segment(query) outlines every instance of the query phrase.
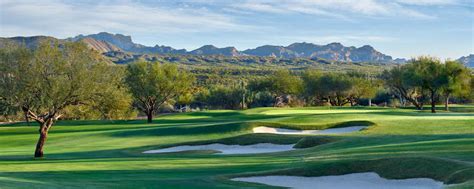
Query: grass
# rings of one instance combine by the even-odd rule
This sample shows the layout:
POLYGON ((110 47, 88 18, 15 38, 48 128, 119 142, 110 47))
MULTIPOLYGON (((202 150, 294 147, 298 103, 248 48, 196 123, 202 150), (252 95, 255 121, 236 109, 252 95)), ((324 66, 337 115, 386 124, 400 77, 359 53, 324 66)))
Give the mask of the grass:
POLYGON ((36 126, 27 126, 20 124, 0 126, 0 188, 7 188, 111 188, 214 188, 265 187, 262 185, 231 181, 227 178, 238 176, 281 174, 287 175, 320 176, 372 171, 376 172, 383 177, 392 179, 423 177, 432 178, 448 184, 453 188, 474 188, 474 106, 455 106, 455 112, 440 112, 436 114, 410 109, 368 108, 335 108, 323 107, 301 108, 260 108, 241 111, 211 111, 158 116, 153 124, 147 124, 142 120, 114 121, 61 121, 52 127, 45 149, 46 158, 33 160, 32 156, 38 135, 36 126), (297 144, 300 149, 294 151, 252 155, 214 155, 209 152, 194 152, 159 154, 142 154, 143 151, 185 144, 207 144, 216 142, 226 144, 239 144, 244 145, 267 142, 281 144, 297 144), (357 133, 334 136, 305 136, 299 135, 283 136, 271 134, 251 134, 251 127, 268 126, 298 129, 322 129, 332 127, 343 127, 353 125, 369 125, 367 129, 357 133))

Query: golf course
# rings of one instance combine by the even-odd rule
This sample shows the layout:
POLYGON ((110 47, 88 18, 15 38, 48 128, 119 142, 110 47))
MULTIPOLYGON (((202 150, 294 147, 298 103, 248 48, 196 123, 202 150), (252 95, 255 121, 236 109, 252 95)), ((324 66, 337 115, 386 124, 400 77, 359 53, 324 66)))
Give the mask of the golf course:
POLYGON ((185 113, 164 114, 153 119, 153 123, 146 123, 146 120, 70 120, 58 121, 49 133, 44 158, 32 158, 38 136, 38 125, 28 126, 23 122, 0 125, 0 188, 202 188, 271 188, 275 186, 251 182, 238 181, 234 179, 256 176, 295 176, 314 177, 343 175, 357 173, 375 173, 386 180, 423 178, 442 183, 445 188, 474 188, 474 105, 453 105, 450 112, 440 111, 434 115, 427 110, 400 109, 377 107, 318 107, 296 108, 257 108, 245 110, 214 110, 185 113), (143 153, 147 151, 186 145, 190 146, 211 144, 248 146, 262 143, 280 145, 294 145, 291 150, 277 152, 242 154, 221 154, 215 150, 188 150, 165 153, 143 153), (356 126, 365 126, 362 130, 348 133, 290 134, 254 133, 253 129, 261 126, 291 130, 318 130, 356 126))
POLYGON ((211 189, 215 188, 238 189, 282 188, 301 189, 474 189, 474 0, 365 0, 359 1, 337 0, 154 0, 109 0, 105 1, 37 0, 0 0, 0 189, 211 189))

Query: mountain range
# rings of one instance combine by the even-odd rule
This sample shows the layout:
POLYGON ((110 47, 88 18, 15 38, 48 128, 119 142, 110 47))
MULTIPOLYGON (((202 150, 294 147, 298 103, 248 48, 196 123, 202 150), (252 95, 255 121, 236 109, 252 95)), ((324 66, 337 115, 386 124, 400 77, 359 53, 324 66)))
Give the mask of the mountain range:
MULTIPOLYGON (((251 49, 240 51, 233 47, 227 47, 221 48, 211 45, 205 45, 197 49, 190 51, 183 49, 176 49, 172 47, 163 45, 147 46, 133 42, 131 36, 119 34, 113 34, 105 32, 88 35, 80 35, 64 39, 56 39, 52 37, 44 36, 0 38, 0 47, 5 46, 6 42, 20 43, 29 48, 35 48, 42 40, 57 40, 61 42, 68 41, 81 41, 87 44, 91 48, 103 53, 112 54, 122 53, 143 54, 160 54, 183 55, 194 55, 203 56, 216 55, 233 57, 246 56, 270 57, 290 59, 295 58, 323 59, 328 61, 341 62, 363 62, 386 63, 404 63, 408 60, 401 58, 393 59, 391 56, 381 53, 368 44, 360 47, 346 46, 336 42, 325 45, 320 45, 304 42, 291 44, 287 46, 264 45, 251 49)), ((474 54, 465 57, 461 57, 459 60, 469 67, 474 67, 474 54)))
MULTIPOLYGON (((278 46, 266 45, 258 47, 254 49, 249 49, 242 51, 237 50, 235 47, 229 47, 219 48, 212 45, 205 45, 197 49, 190 51, 183 49, 177 49, 167 46, 157 46, 151 47, 138 44, 133 42, 130 36, 126 36, 121 34, 113 34, 102 32, 101 33, 89 35, 81 35, 71 38, 65 39, 69 41, 76 41, 83 40, 90 38, 110 44, 119 48, 124 51, 142 54, 180 54, 203 55, 243 56, 257 56, 283 58, 321 58, 332 61, 349 62, 381 62, 385 63, 394 61, 392 57, 379 52, 372 47, 368 45, 363 46, 358 48, 354 47, 346 47, 339 43, 332 43, 325 45, 318 45, 310 43, 294 43, 288 46, 278 46)), ((102 52, 104 48, 95 48, 102 52)), ((110 46, 105 44, 102 46, 110 46)), ((94 45, 89 45, 94 48, 94 45)))
POLYGON ((474 68, 474 54, 471 54, 467 56, 464 56, 458 59, 458 61, 462 63, 467 67, 469 67, 474 68))

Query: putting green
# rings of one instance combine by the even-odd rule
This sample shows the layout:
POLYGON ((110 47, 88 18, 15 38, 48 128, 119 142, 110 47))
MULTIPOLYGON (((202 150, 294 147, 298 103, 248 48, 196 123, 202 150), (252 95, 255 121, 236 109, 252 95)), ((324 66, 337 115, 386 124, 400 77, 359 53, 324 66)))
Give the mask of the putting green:
POLYGON ((243 187, 265 187, 259 184, 231 181, 230 178, 254 175, 322 176, 366 172, 375 172, 385 178, 430 178, 449 184, 454 188, 474 188, 474 107, 470 106, 453 107, 453 112, 442 112, 435 114, 407 109, 373 108, 329 108, 325 107, 309 108, 260 108, 241 111, 211 111, 159 116, 152 124, 147 124, 142 120, 118 121, 62 121, 53 126, 46 144, 44 159, 36 160, 32 157, 38 135, 36 126, 26 126, 21 124, 0 126, 0 188, 53 188, 76 187, 101 188, 112 187, 117 188, 146 187, 178 188, 243 187), (200 151, 160 154, 143 154, 144 151, 182 145, 217 143, 245 145, 261 143, 292 144, 298 143, 306 148, 291 151, 262 154, 225 155, 216 155, 208 151, 200 151), (333 136, 307 136, 295 135, 287 136, 267 134, 252 134, 252 128, 263 125, 299 129, 319 129, 349 126, 358 123, 367 123, 368 129, 357 132, 333 136))

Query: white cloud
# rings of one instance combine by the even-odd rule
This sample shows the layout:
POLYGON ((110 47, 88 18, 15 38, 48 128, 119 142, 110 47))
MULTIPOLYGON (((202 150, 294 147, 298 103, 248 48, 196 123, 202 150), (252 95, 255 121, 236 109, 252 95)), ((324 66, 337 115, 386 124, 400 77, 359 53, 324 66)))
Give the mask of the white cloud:
POLYGON ((414 5, 422 5, 426 6, 433 5, 446 5, 455 4, 458 2, 455 0, 397 0, 397 2, 405 4, 414 5))
POLYGON ((288 36, 284 37, 288 41, 296 41, 309 42, 317 44, 326 44, 334 42, 339 42, 345 44, 367 44, 383 42, 389 42, 394 41, 397 39, 396 38, 384 36, 375 35, 353 34, 343 34, 339 35, 320 35, 316 36, 312 35, 292 36, 288 36))
POLYGON ((304 5, 312 7, 320 7, 326 9, 344 10, 345 11, 353 12, 370 15, 382 14, 386 14, 389 11, 385 5, 376 1, 372 0, 361 0, 357 1, 349 0, 307 0, 305 1, 301 1, 304 5))
POLYGON ((254 2, 246 2, 244 3, 234 4, 233 7, 239 8, 241 9, 254 11, 272 13, 285 13, 289 12, 285 9, 274 5, 270 3, 254 2))
POLYGON ((12 1, 2 0, 0 15, 1 23, 0 35, 5 36, 28 35, 53 35, 59 37, 66 37, 81 33, 94 33, 102 31, 107 31, 120 32, 128 34, 136 32, 152 34, 182 32, 233 31, 246 30, 254 27, 238 23, 235 19, 227 15, 217 13, 201 8, 174 8, 144 5, 136 2, 125 1, 109 3, 77 4, 56 0, 32 1, 12 1))
POLYGON ((454 0, 435 0, 431 1, 427 0, 403 0, 393 1, 371 0, 360 0, 356 1, 352 0, 296 0, 292 1, 284 0, 275 0, 271 1, 267 0, 253 1, 247 0, 249 1, 242 1, 232 4, 232 7, 247 11, 263 12, 268 13, 298 13, 314 15, 318 15, 350 20, 351 15, 373 16, 377 18, 381 16, 388 17, 408 17, 420 19, 431 19, 435 16, 428 15, 403 5, 413 4, 420 5, 429 5, 446 4, 454 2, 454 0))

